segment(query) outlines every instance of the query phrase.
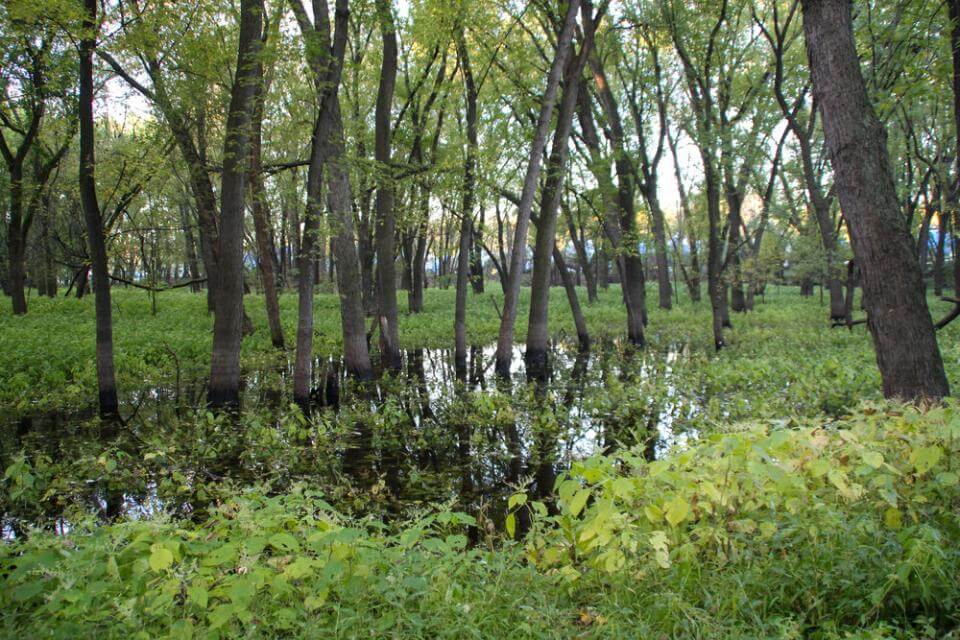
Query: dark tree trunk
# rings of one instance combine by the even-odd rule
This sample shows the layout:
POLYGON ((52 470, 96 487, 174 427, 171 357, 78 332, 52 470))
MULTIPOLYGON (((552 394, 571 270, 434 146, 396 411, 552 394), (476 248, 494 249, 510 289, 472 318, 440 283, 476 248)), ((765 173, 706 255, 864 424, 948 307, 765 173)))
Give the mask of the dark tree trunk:
MULTIPOLYGON (((563 208, 570 236, 576 252, 579 265, 584 277, 588 296, 588 302, 593 304, 597 299, 597 275, 587 254, 584 238, 579 234, 571 211, 569 206, 564 206, 563 208)), ((595 252, 594 262, 596 262, 599 254, 595 252)))
MULTIPOLYGON (((458 380, 464 378, 466 374, 467 344, 466 309, 470 270, 470 258, 472 231, 472 219, 470 215, 463 214, 462 218, 456 279, 455 306, 455 369, 458 380)), ((472 207, 472 202, 467 200, 468 191, 464 190, 464 213, 472 207)))
POLYGON ((10 221, 7 228, 8 276, 8 286, 12 301, 13 314, 18 315, 27 314, 27 304, 25 292, 26 273, 25 258, 25 235, 22 229, 22 172, 20 176, 12 175, 10 179, 12 186, 10 221))
POLYGON ((107 419, 115 419, 119 413, 113 354, 111 293, 106 248, 100 210, 96 194, 94 139, 95 134, 93 109, 94 95, 93 66, 92 58, 96 46, 97 0, 84 0, 86 12, 83 19, 84 35, 80 44, 79 68, 80 78, 79 101, 80 147, 79 180, 80 198, 85 220, 95 288, 96 346, 96 362, 100 417, 107 419))
MULTIPOLYGON (((578 95, 578 113, 584 140, 590 152, 592 171, 599 184, 603 209, 601 220, 603 231, 613 249, 620 280, 622 297, 626 307, 628 339, 632 344, 642 346, 645 342, 644 332, 645 316, 645 285, 642 263, 636 246, 625 246, 625 241, 633 245, 633 215, 624 213, 632 210, 632 187, 622 182, 619 189, 613 184, 607 164, 603 159, 599 137, 593 120, 592 109, 586 91, 578 95)), ((605 253, 601 266, 600 284, 609 283, 609 254, 605 253)))
POLYGON ((57 276, 57 271, 54 261, 53 253, 51 245, 50 230, 54 216, 54 211, 50 198, 45 198, 45 204, 41 221, 41 247, 43 255, 43 294, 51 298, 55 298, 57 294, 58 281, 57 276))
POLYGON ((377 217, 375 231, 377 263, 379 342, 381 364, 387 369, 399 371, 402 366, 399 344, 395 257, 395 244, 396 222, 394 208, 395 193, 390 169, 391 147, 391 113, 397 70, 397 41, 390 2, 386 0, 377 0, 376 7, 383 43, 382 63, 375 112, 375 157, 378 167, 379 182, 376 195, 376 209, 377 217))
POLYGON ((215 319, 210 381, 208 391, 208 404, 213 408, 233 408, 240 405, 240 350, 243 327, 243 267, 244 209, 251 120, 258 80, 257 68, 262 24, 261 4, 255 0, 242 0, 240 8, 240 24, 236 70, 227 119, 224 143, 219 244, 218 283, 215 294, 215 319))
MULTIPOLYGON (((930 227, 936 208, 934 204, 928 199, 925 206, 924 214, 918 234, 917 247, 917 254, 918 262, 921 272, 921 277, 925 276, 927 261, 929 250, 930 227)), ((934 197, 934 201, 938 198, 934 197)))
POLYGON ((495 367, 497 374, 506 379, 510 376, 514 332, 523 263, 531 212, 539 180, 542 158, 560 79, 567 62, 572 45, 579 5, 579 0, 570 0, 545 87, 522 190, 508 272, 508 285, 505 295, 497 346, 495 367))
MULTIPOLYGON (((258 59, 255 71, 250 144, 250 156, 248 180, 251 199, 251 209, 258 252, 258 266, 264 293, 266 311, 272 345, 276 348, 283 349, 285 343, 281 321, 278 294, 275 255, 271 241, 268 207, 261 169, 262 125, 266 87, 263 64, 258 59)), ((263 31, 260 47, 266 46, 267 30, 263 31)))
MULTIPOLYGON (((332 39, 326 0, 315 1, 315 22, 311 22, 302 3, 294 0, 292 6, 302 34, 307 43, 307 61, 312 71, 320 110, 313 131, 307 193, 309 219, 305 220, 305 230, 319 224, 321 190, 323 170, 327 170, 327 202, 334 234, 331 240, 332 255, 335 259, 343 339, 344 365, 349 374, 362 381, 372 380, 373 371, 369 355, 364 324, 365 314, 361 297, 357 295, 362 283, 359 261, 354 236, 354 224, 349 177, 344 161, 343 127, 338 96, 346 43, 349 12, 347 0, 336 0, 334 35, 332 39)), ((307 237, 301 241, 299 318, 295 372, 295 401, 309 409, 309 388, 312 370, 312 336, 313 330, 312 301, 312 247, 304 247, 307 237)))
POLYGON ((655 253, 657 268, 658 294, 658 304, 659 308, 668 310, 672 308, 672 293, 667 253, 665 222, 664 215, 654 190, 648 199, 651 215, 652 230, 654 235, 655 253))
POLYGON ((873 338, 885 396, 907 399, 937 399, 948 394, 949 390, 934 330, 921 284, 922 279, 908 231, 897 198, 886 143, 886 133, 869 100, 860 68, 854 40, 850 0, 803 0, 804 30, 814 90, 822 116, 825 140, 836 178, 836 187, 861 275, 869 328, 873 338))
MULTIPOLYGON (((458 29, 456 42, 457 54, 464 80, 467 141, 464 164, 463 198, 461 212, 461 225, 456 284, 455 319, 455 369, 459 372, 465 372, 467 352, 466 335, 466 309, 468 280, 472 274, 472 247, 474 240, 473 216, 474 212, 476 158, 478 150, 477 93, 464 33, 464 25, 460 24, 458 29)), ((482 273, 478 284, 482 292, 482 273)), ((477 281, 474 277, 474 290, 477 291, 477 281)))
POLYGON ((593 46, 593 27, 592 6, 588 0, 584 0, 581 7, 583 27, 583 34, 578 55, 567 63, 564 75, 563 90, 551 152, 548 160, 546 180, 541 196, 541 206, 537 221, 535 247, 533 257, 533 272, 531 278, 531 294, 525 358, 528 374, 541 379, 547 368, 549 332, 548 323, 551 266, 554 261, 566 280, 571 279, 566 270, 562 254, 557 250, 555 241, 557 216, 562 196, 568 153, 569 141, 580 85, 580 79, 593 46))
MULTIPOLYGON (((185 253, 187 260, 188 275, 191 280, 198 280, 200 276, 196 250, 196 244, 193 232, 193 225, 191 219, 188 204, 182 200, 179 204, 181 223, 184 233, 185 253)), ((192 291, 199 292, 200 288, 200 283, 194 283, 191 287, 192 291)))
POLYGON ((573 280, 568 269, 562 253, 555 245, 553 251, 553 260, 560 274, 576 329, 580 348, 585 349, 589 348, 590 342, 590 338, 588 328, 582 310, 573 280))
POLYGON ((331 152, 327 163, 329 167, 327 183, 328 208, 332 215, 336 231, 333 238, 333 252, 337 265, 336 269, 344 347, 344 365, 348 373, 357 379, 363 381, 373 379, 373 371, 368 350, 364 320, 365 314, 361 300, 355 293, 361 282, 359 264, 354 236, 349 175, 345 162, 343 130, 338 101, 335 97, 330 101, 333 114, 333 128, 331 132, 331 152))
POLYGON ((613 147, 614 157, 614 167, 617 178, 616 202, 619 227, 619 239, 616 243, 623 258, 623 277, 621 284, 628 313, 628 338, 632 345, 645 346, 644 328, 647 322, 645 275, 636 232, 636 218, 634 208, 634 182, 635 168, 624 142, 625 136, 620 116, 614 96, 599 60, 595 56, 590 60, 599 102, 607 119, 607 135, 613 147))

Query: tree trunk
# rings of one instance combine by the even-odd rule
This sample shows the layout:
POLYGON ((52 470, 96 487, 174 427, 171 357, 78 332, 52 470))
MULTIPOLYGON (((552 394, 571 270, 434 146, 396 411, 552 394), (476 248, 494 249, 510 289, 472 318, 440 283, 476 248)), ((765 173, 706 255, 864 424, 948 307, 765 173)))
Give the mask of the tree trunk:
POLYGON ((93 64, 92 57, 96 46, 97 0, 84 0, 86 12, 83 19, 84 35, 80 44, 79 68, 80 78, 79 101, 80 147, 79 180, 80 197, 86 226, 95 290, 96 344, 96 363, 100 416, 105 419, 117 419, 119 412, 113 354, 111 294, 106 249, 100 210, 96 194, 94 139, 95 134, 93 109, 94 97, 93 64))
POLYGON ((331 213, 336 231, 333 238, 333 251, 337 265, 336 269, 344 347, 344 365, 348 373, 359 380, 364 381, 374 378, 366 339, 365 314, 361 299, 355 294, 361 283, 359 263, 354 235, 349 176, 345 161, 342 123, 338 100, 335 96, 330 99, 333 122, 330 141, 331 152, 327 163, 329 167, 327 182, 328 208, 331 213))
POLYGON ((723 334, 725 323, 724 312, 726 308, 726 291, 721 281, 722 269, 722 249, 720 237, 720 197, 719 182, 714 161, 710 156, 710 150, 701 150, 705 173, 705 184, 707 199, 709 235, 708 240, 708 296, 711 302, 712 322, 715 349, 719 351, 725 344, 723 334))
POLYGON ((219 244, 219 280, 215 295, 215 314, 211 372, 208 393, 208 404, 214 409, 239 407, 240 398, 240 350, 243 326, 243 266, 244 208, 251 121, 257 83, 257 57, 260 51, 262 20, 260 3, 255 0, 241 0, 238 51, 234 83, 232 88, 224 141, 219 244))
POLYGON ((582 310, 573 280, 568 269, 562 253, 555 245, 553 249, 553 260, 560 274, 571 311, 577 333, 580 350, 589 348, 590 342, 590 338, 588 328, 582 310))
MULTIPOLYGON (((460 24, 457 32, 456 45, 458 58, 464 80, 467 139, 464 168, 463 196, 461 214, 461 225, 456 283, 455 322, 455 370, 463 374, 466 370, 467 344, 466 346, 466 307, 468 282, 471 278, 473 268, 472 247, 474 243, 473 213, 475 193, 475 179, 476 158, 478 149, 477 112, 477 92, 464 33, 464 26, 460 24)), ((479 285, 481 292, 483 287, 482 273, 479 285)), ((474 276, 474 290, 477 291, 477 281, 474 276)))
POLYGON ((11 181, 14 185, 11 190, 19 193, 11 196, 11 218, 7 230, 8 270, 9 288, 12 300, 13 314, 20 315, 27 313, 27 305, 25 293, 26 269, 25 264, 25 239, 21 227, 22 213, 16 210, 22 207, 22 194, 21 179, 11 177, 11 181))
MULTIPOLYGON (((275 256, 270 238, 270 229, 268 207, 261 169, 262 124, 266 86, 262 61, 257 60, 255 71, 251 134, 250 141, 250 156, 248 180, 251 199, 251 209, 258 252, 258 267, 264 292, 265 304, 272 345, 276 348, 283 349, 285 343, 281 321, 278 295, 275 256)), ((266 29, 259 44, 262 49, 266 44, 266 29)))
POLYGON ((377 163, 379 182, 376 195, 376 209, 377 217, 375 231, 377 263, 379 342, 381 363, 384 368, 398 372, 402 366, 399 344, 395 257, 395 244, 396 222, 394 208, 395 195, 390 167, 391 149, 391 113, 397 70, 397 39, 393 20, 391 3, 387 0, 377 0, 376 7, 383 43, 382 63, 375 112, 375 159, 377 163))
POLYGON ((852 27, 851 5, 848 0, 803 0, 804 30, 814 90, 822 116, 825 141, 836 178, 836 188, 848 227, 857 264, 860 269, 869 329, 873 338, 885 396, 906 399, 938 399, 948 394, 949 390, 909 233, 900 210, 886 144, 886 134, 870 103, 859 64, 852 27))
POLYGON ((667 251, 666 235, 664 214, 660 206, 659 200, 655 191, 648 197, 648 203, 650 207, 652 229, 654 237, 655 256, 657 267, 658 295, 658 304, 659 308, 668 310, 672 308, 672 287, 670 279, 667 251))
POLYGON ((455 350, 454 357, 456 374, 458 379, 464 378, 466 374, 467 344, 466 309, 470 270, 470 258, 472 231, 472 217, 466 213, 472 206, 472 202, 467 200, 468 191, 464 190, 464 215, 462 216, 456 281, 455 304, 455 350))
POLYGON ((560 79, 572 46, 579 0, 570 0, 547 81, 540 107, 540 111, 524 180, 520 205, 517 212, 517 219, 508 274, 509 285, 505 294, 500 327, 497 344, 495 368, 498 375, 505 379, 510 377, 510 367, 522 269, 531 211, 539 180, 542 158, 560 79))
POLYGON ((570 279, 570 274, 566 270, 562 254, 557 250, 555 241, 557 216, 562 196, 572 122, 576 107, 581 77, 593 45, 593 27, 592 8, 589 0, 583 0, 582 7, 583 34, 578 55, 569 61, 564 72, 564 85, 551 152, 548 160, 546 181, 541 194, 541 206, 537 221, 535 246, 533 258, 533 272, 531 278, 531 294, 525 358, 528 374, 538 379, 545 378, 547 368, 549 332, 548 324, 551 266, 554 261, 563 278, 570 279))

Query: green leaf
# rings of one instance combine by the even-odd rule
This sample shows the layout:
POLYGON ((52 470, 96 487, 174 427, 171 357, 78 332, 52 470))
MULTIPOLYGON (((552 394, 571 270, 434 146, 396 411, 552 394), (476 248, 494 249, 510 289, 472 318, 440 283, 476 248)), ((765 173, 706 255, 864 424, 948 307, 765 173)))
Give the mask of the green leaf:
POLYGON ((645 515, 649 521, 653 524, 657 524, 663 517, 663 512, 657 505, 649 504, 644 506, 643 510, 645 515))
POLYGON ((208 602, 208 592, 206 588, 201 585, 194 585, 187 588, 187 596, 189 601, 202 609, 206 609, 208 602))
POLYGON ((151 554, 149 560, 149 565, 152 570, 157 572, 165 570, 172 566, 174 559, 173 553, 169 549, 158 543, 151 546, 151 554))
POLYGON ((570 515, 574 517, 578 516, 585 506, 590 496, 590 489, 586 488, 578 491, 569 504, 568 509, 570 515))
POLYGON ((869 451, 864 453, 862 457, 865 464, 866 464, 875 469, 879 468, 883 464, 884 460, 883 455, 879 452, 873 451, 869 451))
POLYGON ((942 457, 943 452, 940 446, 933 446, 923 447, 914 451, 910 457, 911 462, 918 474, 924 474, 936 465, 942 457))
POLYGON ((900 511, 894 508, 888 508, 884 513, 884 522, 886 526, 892 529, 898 529, 902 524, 902 515, 900 511))
POLYGON ((270 537, 269 543, 273 548, 281 551, 296 552, 300 550, 300 545, 294 536, 285 532, 279 532, 270 537))
POLYGON ((937 482, 941 485, 948 487, 956 486, 960 481, 960 477, 957 473, 953 472, 942 472, 937 475, 937 482))
POLYGON ((668 522, 671 526, 675 527, 685 519, 689 513, 690 509, 690 505, 685 499, 680 496, 676 496, 668 502, 665 516, 668 522))
POLYGON ((515 515, 511 513, 507 515, 505 522, 505 528, 508 535, 511 539, 515 537, 516 523, 515 515))

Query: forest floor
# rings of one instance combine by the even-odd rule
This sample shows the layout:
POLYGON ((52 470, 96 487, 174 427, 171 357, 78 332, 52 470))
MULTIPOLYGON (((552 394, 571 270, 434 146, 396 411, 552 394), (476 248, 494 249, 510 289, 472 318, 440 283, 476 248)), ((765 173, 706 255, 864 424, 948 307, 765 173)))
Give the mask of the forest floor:
MULTIPOLYGON (((728 349, 713 354, 708 305, 682 299, 671 312, 651 308, 647 350, 635 352, 621 342, 626 317, 615 286, 584 310, 594 341, 591 351, 578 350, 563 290, 551 291, 552 372, 548 383, 527 384, 518 345, 512 382, 493 379, 492 359, 502 293, 470 295, 468 321, 471 349, 467 380, 458 383, 452 366, 453 290, 428 290, 423 314, 407 314, 401 297, 404 373, 360 390, 343 376, 339 362, 339 318, 336 295, 316 296, 317 382, 328 405, 307 418, 288 401, 292 353, 271 347, 261 297, 249 294, 244 303, 258 331, 243 343, 244 405, 239 418, 211 416, 202 406, 213 327, 202 296, 179 290, 158 295, 156 315, 145 292, 115 290, 116 365, 125 422, 117 428, 90 418, 95 392, 92 299, 32 299, 28 316, 0 312, 0 462, 3 466, 0 635, 141 637, 434 637, 945 638, 960 626, 960 482, 960 405, 918 408, 881 401, 873 349, 865 327, 830 329, 824 300, 800 297, 794 288, 770 286, 754 312, 734 315, 728 349)), ((960 322, 939 335, 949 380, 960 385, 960 322)), ((295 337, 296 297, 288 293, 280 299, 287 341, 295 337)), ((527 291, 518 314, 517 343, 525 337, 527 291)), ((935 318, 950 305, 930 299, 935 318)))

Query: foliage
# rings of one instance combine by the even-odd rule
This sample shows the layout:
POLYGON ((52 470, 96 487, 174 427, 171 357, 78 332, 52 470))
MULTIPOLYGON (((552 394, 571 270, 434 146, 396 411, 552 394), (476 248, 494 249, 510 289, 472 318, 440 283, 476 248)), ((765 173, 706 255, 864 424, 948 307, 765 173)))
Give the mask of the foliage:
MULTIPOLYGON (((36 530, 1 548, 0 571, 4 577, 2 628, 6 636, 29 630, 33 637, 155 637, 314 636, 355 637, 783 637, 940 637, 957 626, 960 519, 956 456, 960 442, 960 405, 954 403, 928 410, 891 404, 867 405, 837 421, 790 420, 742 423, 648 463, 638 449, 584 459, 557 483, 558 516, 521 492, 509 500, 513 511, 533 511, 535 527, 522 545, 505 541, 499 548, 469 545, 473 516, 441 508, 393 523, 341 516, 320 493, 300 485, 276 497, 253 488, 226 499, 202 522, 156 518, 96 527, 82 522, 57 535, 36 530)), ((13 488, 28 484, 22 462, 8 467, 7 478, 13 488)))

